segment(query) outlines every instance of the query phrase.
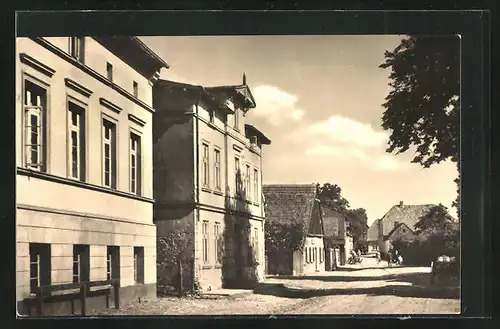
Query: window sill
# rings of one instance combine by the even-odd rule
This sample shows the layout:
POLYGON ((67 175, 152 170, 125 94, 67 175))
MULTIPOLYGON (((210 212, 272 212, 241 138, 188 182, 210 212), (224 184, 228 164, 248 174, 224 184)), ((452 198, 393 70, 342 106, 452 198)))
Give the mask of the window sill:
POLYGON ((202 187, 202 191, 210 193, 213 191, 208 187, 202 187))
POLYGON ((214 267, 211 265, 205 264, 201 266, 201 269, 204 270, 208 269, 212 269, 214 267))
POLYGON ((217 264, 213 267, 216 269, 221 269, 222 267, 222 265, 221 264, 217 264))
POLYGON ((253 205, 257 206, 257 207, 261 205, 259 203, 253 202, 253 205))
POLYGON ((223 196, 224 194, 222 191, 218 190, 214 190, 213 193, 217 195, 223 196))
POLYGON ((253 202, 250 200, 246 200, 244 201, 248 204, 252 204, 253 202))

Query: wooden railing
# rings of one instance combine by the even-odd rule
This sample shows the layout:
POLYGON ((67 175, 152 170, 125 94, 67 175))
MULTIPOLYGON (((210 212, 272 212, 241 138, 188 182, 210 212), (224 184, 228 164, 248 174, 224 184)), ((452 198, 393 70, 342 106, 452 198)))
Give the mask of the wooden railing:
MULTIPOLYGON (((86 303, 87 297, 93 292, 89 289, 93 287, 111 286, 114 291, 114 305, 116 309, 119 309, 119 301, 120 279, 110 279, 112 280, 82 282, 74 283, 39 286, 36 290, 36 295, 34 299, 29 299, 36 302, 37 316, 43 316, 43 306, 45 302, 53 301, 57 297, 73 296, 73 300, 80 299, 81 314, 82 316, 86 316, 87 307, 86 303), (80 291, 76 293, 62 294, 52 295, 53 292, 76 290, 80 291)), ((106 307, 109 308, 109 296, 111 292, 111 287, 104 290, 106 297, 106 307)), ((72 305, 72 311, 74 314, 73 303, 72 305)))

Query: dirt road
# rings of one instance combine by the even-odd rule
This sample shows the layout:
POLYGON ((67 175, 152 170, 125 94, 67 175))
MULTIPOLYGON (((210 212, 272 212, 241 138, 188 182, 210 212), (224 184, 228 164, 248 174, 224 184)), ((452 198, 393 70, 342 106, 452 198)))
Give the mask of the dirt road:
POLYGON ((460 310, 459 292, 457 286, 429 285, 429 268, 413 268, 409 267, 385 268, 373 263, 368 260, 362 268, 347 267, 340 271, 320 273, 311 276, 268 278, 260 291, 243 297, 214 299, 188 299, 166 298, 134 304, 118 310, 109 309, 92 315, 193 315, 286 314, 400 314, 404 315, 419 314, 457 314, 460 310))

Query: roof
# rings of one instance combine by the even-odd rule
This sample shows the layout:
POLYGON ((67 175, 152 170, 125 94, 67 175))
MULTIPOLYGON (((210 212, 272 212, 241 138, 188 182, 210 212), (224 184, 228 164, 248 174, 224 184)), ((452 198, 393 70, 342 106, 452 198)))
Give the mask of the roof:
POLYGON ((207 91, 217 96, 217 97, 226 98, 233 96, 242 101, 245 105, 245 111, 248 111, 249 108, 255 108, 256 104, 255 100, 251 92, 249 87, 245 84, 238 85, 230 85, 222 86, 206 87, 207 91))
POLYGON ((378 227, 379 219, 376 219, 369 227, 367 231, 367 241, 378 241, 378 227))
POLYGON ((263 193, 265 197, 265 205, 266 223, 300 224, 296 226, 302 231, 300 235, 304 240, 309 229, 313 209, 315 202, 319 202, 316 197, 317 193, 316 184, 278 184, 274 185, 263 185, 263 193))
POLYGON ((345 216, 341 213, 330 209, 325 206, 321 207, 322 212, 322 216, 324 233, 325 237, 336 237, 340 235, 340 230, 341 226, 346 219, 345 216))
POLYGON ((170 66, 159 56, 154 52, 136 36, 94 36, 93 38, 125 62, 132 65, 140 65, 142 70, 148 71, 145 74, 150 74, 160 70, 163 68, 170 68, 170 66))
POLYGON ((261 142, 261 143, 265 145, 269 145, 271 144, 271 140, 265 136, 262 132, 252 125, 248 124, 245 124, 245 134, 248 139, 251 136, 257 136, 257 137, 261 142))
POLYGON ((413 228, 410 227, 404 223, 397 223, 399 224, 395 225, 393 229, 388 233, 387 232, 387 237, 390 238, 400 227, 404 226, 412 232, 414 231, 413 228))
MULTIPOLYGON (((228 86, 206 87, 200 85, 196 85, 168 80, 159 79, 155 86, 158 88, 164 88, 172 90, 176 89, 186 91, 197 91, 198 95, 201 91, 203 99, 216 108, 220 109, 224 109, 229 113, 234 113, 234 111, 226 105, 226 101, 234 97, 244 97, 238 92, 239 88, 243 86, 248 89, 248 93, 251 93, 246 85, 238 86, 228 86)), ((252 96, 251 100, 245 99, 244 101, 247 107, 255 107, 255 103, 252 96)), ((264 134, 258 132, 262 135, 264 134)))
POLYGON ((403 223, 407 225, 410 229, 415 230, 415 225, 423 215, 425 215, 431 208, 437 206, 433 204, 426 204, 424 205, 395 205, 383 216, 381 220, 382 225, 382 232, 384 236, 388 235, 393 229, 397 223, 403 223))

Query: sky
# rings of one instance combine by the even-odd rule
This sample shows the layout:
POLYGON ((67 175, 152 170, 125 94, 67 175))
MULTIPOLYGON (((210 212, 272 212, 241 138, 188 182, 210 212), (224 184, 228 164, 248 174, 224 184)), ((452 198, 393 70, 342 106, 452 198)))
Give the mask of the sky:
POLYGON ((458 176, 455 164, 446 162, 425 169, 410 162, 414 155, 410 153, 397 156, 386 152, 389 133, 380 127, 384 100, 389 92, 389 70, 380 68, 386 50, 392 51, 403 37, 398 35, 376 36, 331 35, 325 36, 171 36, 140 37, 146 44, 172 67, 161 72, 161 78, 176 81, 206 86, 241 84, 244 72, 258 107, 248 112, 247 122, 256 126, 273 142, 263 150, 263 166, 264 184, 332 183, 340 186, 344 197, 350 202, 351 208, 366 208, 369 224, 381 217, 394 205, 402 201, 406 204, 444 204, 456 218, 456 210, 450 206, 456 195, 456 184, 452 181, 458 176))

